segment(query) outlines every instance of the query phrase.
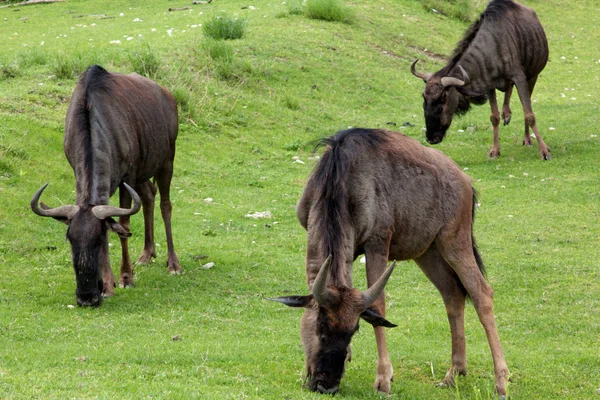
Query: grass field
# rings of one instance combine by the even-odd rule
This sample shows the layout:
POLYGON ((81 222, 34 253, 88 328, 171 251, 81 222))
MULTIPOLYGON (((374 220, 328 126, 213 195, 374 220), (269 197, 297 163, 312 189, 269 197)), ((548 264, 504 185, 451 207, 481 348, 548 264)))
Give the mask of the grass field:
MULTIPOLYGON (((420 80, 410 75, 409 64, 420 57, 420 69, 437 70, 469 24, 434 12, 414 0, 344 1, 352 17, 345 22, 330 22, 306 17, 299 2, 222 0, 196 6, 186 1, 68 0, 58 3, 0 9, 0 398, 323 399, 302 389, 303 354, 298 332, 301 312, 266 300, 270 297, 307 293, 303 263, 306 235, 296 220, 294 208, 315 161, 310 142, 350 126, 397 129, 425 144, 420 80), (166 246, 160 213, 156 212, 157 261, 135 269, 135 289, 119 289, 97 309, 75 307, 75 283, 64 225, 35 216, 28 207, 32 194, 48 181, 43 201, 52 206, 75 202, 73 173, 62 151, 64 117, 78 74, 95 62, 114 72, 145 72, 174 93, 180 103, 180 129, 172 190, 174 242, 184 273, 169 277, 165 266, 166 246), (245 21, 243 38, 223 41, 207 39, 202 27, 219 14, 245 21), (255 220, 245 216, 256 211, 270 211, 272 218, 255 220)), ((540 161, 538 149, 522 147, 523 113, 514 95, 512 124, 501 128, 502 157, 487 159, 492 137, 487 104, 454 121, 444 142, 436 146, 459 164, 472 178, 481 198, 474 230, 495 294, 496 320, 512 378, 508 393, 515 399, 600 399, 600 221, 600 116, 600 31, 597 27, 596 0, 534 0, 522 2, 536 9, 548 36, 551 59, 539 78, 533 98, 538 124, 553 157, 551 161, 540 161)), ((388 285, 388 319, 399 326, 388 331, 388 345, 395 372, 391 399, 493 399, 493 369, 489 347, 472 305, 466 310, 468 377, 460 378, 456 389, 435 388, 450 364, 450 333, 441 297, 413 262, 403 262, 396 269, 388 285)), ((381 398, 372 390, 376 357, 372 328, 364 324, 353 340, 353 359, 341 384, 340 398, 381 398)), ((131 251, 136 258, 143 246, 142 216, 132 217, 131 251)), ((110 236, 113 269, 118 272, 120 249, 117 236, 110 236)), ((364 266, 356 262, 355 286, 365 288, 364 266)))

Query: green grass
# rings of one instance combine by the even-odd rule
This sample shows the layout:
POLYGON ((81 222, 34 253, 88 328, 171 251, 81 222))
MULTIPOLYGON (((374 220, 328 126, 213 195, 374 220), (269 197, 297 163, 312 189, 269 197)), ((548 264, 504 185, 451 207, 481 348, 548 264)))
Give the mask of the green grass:
POLYGON ((206 36, 218 40, 229 40, 240 39, 244 36, 246 28, 247 20, 235 17, 231 17, 226 14, 220 14, 214 16, 204 24, 203 29, 206 36))
MULTIPOLYGON (((254 3, 254 10, 240 0, 193 6, 191 10, 168 12, 172 1, 71 1, 1 10, 0 83, 0 357, 0 398, 323 399, 302 389, 303 354, 299 338, 300 312, 266 300, 270 297, 306 293, 304 263, 306 235, 296 220, 294 207, 315 161, 310 142, 349 126, 397 128, 410 121, 404 132, 425 144, 421 94, 424 84, 409 73, 410 62, 421 57, 423 70, 435 70, 443 65, 435 54, 449 55, 468 24, 427 10, 418 2, 407 0, 356 1, 344 3, 354 12, 353 24, 331 23, 289 13, 288 3, 254 3), (75 284, 64 224, 35 216, 28 207, 32 194, 48 181, 43 201, 52 206, 75 201, 73 173, 63 153, 64 118, 78 74, 93 62, 123 74, 135 71, 133 55, 147 46, 159 62, 158 82, 173 92, 180 106, 180 127, 172 191, 174 240, 185 273, 169 277, 165 267, 166 245, 160 212, 156 211, 157 260, 148 266, 136 266, 135 289, 120 289, 98 309, 73 308, 75 284), (212 57, 203 28, 214 13, 220 12, 249 22, 243 38, 226 42, 228 57, 212 57), (255 211, 270 211, 274 218, 257 221, 244 216, 255 211), (201 266, 214 261, 212 270, 201 266)), ((600 149, 600 81, 596 78, 600 34, 590 13, 595 1, 531 1, 548 34, 551 57, 535 88, 533 108, 553 160, 541 162, 537 149, 522 147, 523 115, 516 94, 512 100, 513 122, 501 130, 502 156, 496 160, 486 159, 492 138, 488 105, 477 107, 453 123, 444 142, 436 146, 466 170, 481 196, 474 231, 495 293, 495 314, 512 379, 508 390, 515 399, 595 399, 600 388, 600 271, 598 267, 600 175, 598 156, 600 149)), ((492 397, 493 371, 489 347, 472 306, 466 308, 468 376, 459 378, 456 390, 435 388, 450 364, 450 334, 441 297, 412 262, 399 264, 388 285, 388 319, 400 326, 388 331, 388 345, 395 373, 390 399, 486 399, 492 397)), ((353 359, 342 382, 339 398, 380 399, 371 387, 375 372, 375 342, 370 327, 364 324, 353 340, 353 359)), ((136 258, 143 247, 142 216, 132 217, 131 254, 136 258)), ((118 237, 110 236, 113 269, 118 272, 120 251, 118 237)), ((365 287, 364 267, 357 262, 354 275, 357 288, 365 287)))
MULTIPOLYGON (((350 24, 353 16, 351 10, 346 6, 344 4, 343 0, 306 0, 306 14, 309 18, 327 21, 345 22, 350 24)), ((297 10, 296 6, 293 10, 297 10)))

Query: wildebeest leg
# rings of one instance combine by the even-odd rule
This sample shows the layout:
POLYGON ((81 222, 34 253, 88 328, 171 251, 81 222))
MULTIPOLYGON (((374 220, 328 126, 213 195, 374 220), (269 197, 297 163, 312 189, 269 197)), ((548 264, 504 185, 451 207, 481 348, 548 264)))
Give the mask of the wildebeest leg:
MULTIPOLYGON (((133 267, 130 258, 128 248, 128 237, 120 236, 121 247, 122 251, 122 256, 120 272, 119 285, 121 288, 134 286, 133 281, 133 267)), ((120 208, 131 208, 131 204, 132 200, 129 192, 120 186, 119 190, 120 204, 120 208)), ((118 222, 128 233, 130 230, 130 216, 120 216, 118 222)))
POLYGON ((104 238, 101 251, 99 253, 99 264, 101 269, 103 284, 102 297, 110 297, 114 295, 114 289, 116 285, 115 279, 110 262, 108 246, 108 238, 104 238))
POLYGON ((457 375, 466 375, 466 351, 464 327, 464 312, 466 293, 463 286, 455 272, 442 256, 433 243, 430 248, 421 256, 415 260, 421 269, 438 290, 442 296, 446 309, 451 332, 452 344, 452 363, 450 368, 444 378, 440 383, 440 386, 445 386, 454 387, 455 383, 453 378, 457 375))
POLYGON ((532 145, 529 129, 531 127, 538 142, 539 149, 541 158, 545 160, 550 160, 551 158, 549 149, 545 143, 537 127, 535 115, 534 115, 531 104, 531 95, 538 77, 533 78, 526 82, 525 77, 521 77, 515 80, 515 85, 516 85, 520 100, 522 104, 525 117, 525 131, 523 143, 525 145, 532 145))
POLYGON ((151 258, 156 258, 156 254, 153 233, 154 235, 154 212, 156 188, 150 181, 147 181, 136 187, 136 191, 140 196, 142 201, 144 218, 144 230, 145 236, 144 249, 137 262, 139 264, 146 264, 150 262, 151 258))
POLYGON ((489 158, 496 158, 500 155, 499 132, 500 115, 499 113, 495 89, 493 89, 488 92, 488 96, 492 114, 491 114, 490 118, 493 128, 493 144, 491 149, 489 153, 489 158))
POLYGON ((160 194, 160 204, 161 212, 165 227, 168 250, 167 264, 169 273, 174 274, 179 274, 181 271, 178 258, 175 252, 172 236, 171 220, 172 208, 170 197, 170 185, 172 176, 173 166, 172 162, 169 162, 162 168, 155 177, 160 194))
POLYGON ((513 89, 513 85, 511 84, 505 93, 502 111, 502 118, 505 126, 509 124, 511 119, 511 115, 512 115, 510 107, 510 100, 512 93, 513 89))
MULTIPOLYGON (((391 238, 391 231, 389 236, 374 239, 365 245, 367 282, 369 287, 374 284, 385 271, 388 258, 388 251, 391 238)), ((376 326, 374 330, 378 353, 377 370, 376 379, 374 383, 374 389, 389 395, 393 378, 393 368, 389 356, 386 343, 385 328, 382 326, 376 326)), ((385 292, 383 292, 371 306, 378 314, 385 318, 386 311, 385 302, 385 292)))
POLYGON ((436 245, 446 260, 455 271, 472 300, 477 313, 486 333, 493 358, 495 374, 495 387, 498 394, 506 397, 506 385, 509 374, 494 318, 493 303, 493 290, 487 283, 478 266, 473 252, 471 236, 471 225, 465 221, 470 221, 471 204, 463 213, 463 222, 456 226, 448 226, 439 234, 436 240, 436 245))

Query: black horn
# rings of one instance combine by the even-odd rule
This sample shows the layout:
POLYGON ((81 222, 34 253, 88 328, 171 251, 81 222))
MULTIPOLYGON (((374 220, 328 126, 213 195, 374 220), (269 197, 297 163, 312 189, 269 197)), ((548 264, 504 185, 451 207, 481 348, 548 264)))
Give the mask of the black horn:
POLYGON ((102 220, 111 217, 129 216, 135 214, 140 210, 141 206, 141 200, 139 196, 134 189, 130 187, 127 183, 123 183, 123 185, 127 190, 131 196, 134 203, 132 208, 130 209, 121 208, 107 205, 99 205, 92 208, 92 212, 97 218, 102 220))
POLYGON ((76 205, 65 205, 58 207, 54 208, 50 208, 42 204, 38 204, 42 193, 48 185, 47 183, 37 190, 32 199, 30 204, 32 211, 36 214, 40 216, 46 217, 61 218, 65 218, 69 220, 76 214, 80 207, 76 205))

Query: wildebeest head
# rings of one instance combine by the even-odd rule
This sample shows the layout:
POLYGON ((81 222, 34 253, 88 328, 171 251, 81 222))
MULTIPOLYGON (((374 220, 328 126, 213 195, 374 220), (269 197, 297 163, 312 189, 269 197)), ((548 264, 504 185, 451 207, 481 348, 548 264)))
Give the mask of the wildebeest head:
POLYGON ((141 200, 135 191, 128 185, 124 184, 134 201, 134 206, 130 209, 125 209, 104 205, 81 207, 77 205, 65 205, 51 209, 43 203, 38 204, 41 195, 48 184, 44 184, 34 195, 31 204, 32 211, 40 216, 52 217, 68 225, 67 238, 71 244, 73 264, 77 283, 76 294, 77 303, 81 306, 100 306, 102 299, 103 283, 101 271, 103 265, 110 266, 107 234, 109 230, 116 232, 122 237, 128 237, 132 235, 111 217, 131 215, 137 213, 141 206, 141 200))
POLYGON ((310 390, 328 394, 338 393, 339 385, 345 371, 345 365, 350 357, 350 342, 354 334, 359 329, 359 319, 362 318, 374 326, 396 327, 369 307, 382 292, 393 270, 395 263, 391 265, 379 279, 367 290, 362 292, 354 288, 327 286, 327 280, 331 263, 331 255, 323 264, 313 284, 312 294, 305 296, 293 296, 276 298, 271 300, 279 301, 291 307, 302 307, 306 309, 301 322, 301 334, 305 355, 307 385, 310 390))
POLYGON ((426 124, 426 137, 428 142, 432 144, 436 144, 442 141, 452 121, 453 116, 457 112, 465 112, 470 106, 468 100, 457 91, 457 87, 461 87, 467 85, 469 81, 469 77, 463 68, 458 64, 458 68, 463 75, 462 79, 449 76, 441 76, 437 74, 425 73, 417 72, 415 66, 418 60, 415 60, 411 66, 411 72, 417 77, 422 79, 426 84, 423 94, 424 101, 423 106, 426 124))

